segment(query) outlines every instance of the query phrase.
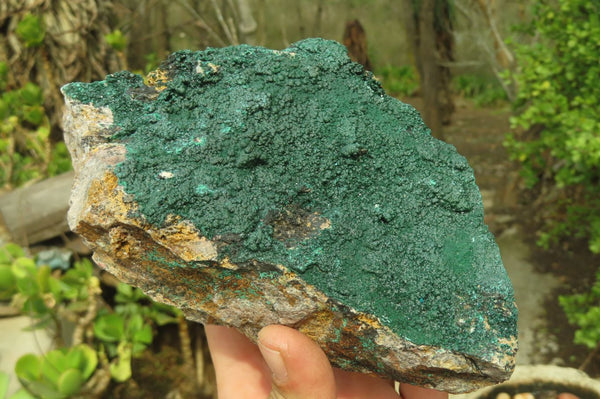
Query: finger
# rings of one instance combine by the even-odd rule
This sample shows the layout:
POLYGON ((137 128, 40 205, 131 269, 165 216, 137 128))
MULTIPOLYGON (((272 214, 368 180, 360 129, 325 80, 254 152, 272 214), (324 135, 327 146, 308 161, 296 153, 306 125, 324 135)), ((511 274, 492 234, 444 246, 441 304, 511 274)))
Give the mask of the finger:
POLYGON ((258 334, 259 349, 272 372, 272 379, 275 393, 270 397, 286 399, 336 399, 335 381, 332 368, 326 356, 316 343, 300 332, 288 327, 276 325, 264 327, 258 334))
POLYGON ((389 399, 400 399, 394 388, 393 382, 381 379, 371 375, 355 372, 350 372, 338 369, 334 369, 334 373, 336 381, 338 399, 362 399, 366 398, 389 399))
POLYGON ((245 336, 233 328, 211 325, 206 325, 205 329, 208 343, 216 375, 219 399, 235 399, 239 398, 246 399, 265 398, 271 390, 270 373, 263 360, 258 348, 245 336))
POLYGON ((448 393, 431 389, 424 388, 408 384, 400 384, 400 392, 403 399, 448 399, 448 393))

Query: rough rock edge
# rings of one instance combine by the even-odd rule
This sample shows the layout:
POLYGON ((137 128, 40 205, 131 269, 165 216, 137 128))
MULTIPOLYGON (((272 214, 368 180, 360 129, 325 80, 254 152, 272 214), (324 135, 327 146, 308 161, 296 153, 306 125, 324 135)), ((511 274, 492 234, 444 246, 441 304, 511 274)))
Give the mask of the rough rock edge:
POLYGON ((113 121, 111 110, 81 103, 67 97, 64 123, 65 141, 71 153, 76 174, 71 196, 68 220, 71 229, 82 236, 94 252, 94 260, 120 280, 140 288, 154 300, 179 307, 190 320, 236 327, 254 342, 261 327, 270 324, 281 324, 294 327, 316 340, 325 351, 333 364, 348 370, 374 373, 382 377, 456 393, 463 393, 506 380, 514 368, 514 356, 503 355, 499 345, 508 345, 508 353, 516 353, 516 340, 499 343, 498 347, 490 350, 489 359, 480 359, 433 346, 416 345, 398 336, 372 315, 358 312, 330 298, 281 265, 266 265, 258 263, 236 265, 226 260, 216 262, 216 245, 200 235, 191 223, 173 216, 165 228, 158 228, 135 216, 136 204, 118 183, 112 169, 125 158, 125 146, 107 142, 113 121), (245 284, 249 281, 255 281, 253 289, 221 281, 213 276, 224 270, 235 270, 245 284), (261 273, 271 273, 278 278, 260 279, 261 273), (155 254, 151 261, 147 254, 155 254))

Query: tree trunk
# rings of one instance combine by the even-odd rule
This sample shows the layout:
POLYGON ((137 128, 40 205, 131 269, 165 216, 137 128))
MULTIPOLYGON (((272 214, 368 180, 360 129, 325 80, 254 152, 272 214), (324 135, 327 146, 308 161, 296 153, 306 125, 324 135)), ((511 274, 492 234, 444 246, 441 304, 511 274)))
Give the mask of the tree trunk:
POLYGON ((421 69, 419 51, 420 46, 419 41, 418 11, 415 7, 414 0, 403 0, 403 8, 408 11, 403 14, 403 20, 405 29, 413 58, 414 64, 420 74, 421 69))
POLYGON ((443 139, 441 108, 439 98, 441 91, 442 80, 438 63, 438 53, 436 47, 436 41, 434 27, 434 14, 435 0, 422 0, 419 12, 418 31, 419 44, 418 47, 418 56, 420 67, 421 83, 421 87, 424 103, 423 117, 426 124, 432 130, 432 134, 437 137, 443 139))
POLYGON ((452 76, 449 64, 454 61, 453 50, 454 45, 453 30, 453 25, 450 13, 450 0, 435 0, 434 28, 436 47, 437 65, 440 77, 440 91, 438 96, 440 104, 440 115, 443 125, 449 125, 455 108, 452 94, 451 83, 452 76))
POLYGON ((252 14, 252 9, 250 3, 246 0, 237 0, 237 5, 239 12, 239 20, 238 27, 243 44, 244 43, 252 45, 256 45, 257 43, 256 35, 257 29, 257 23, 252 14))
POLYGON ((368 55, 366 34, 363 27, 357 19, 347 22, 346 25, 343 37, 343 43, 348 50, 348 54, 352 60, 364 66, 366 70, 372 71, 373 69, 371 62, 368 55))
POLYGON ((439 138, 443 138, 443 125, 449 124, 454 107, 450 86, 451 76, 448 64, 453 60, 453 45, 452 22, 450 16, 450 6, 448 0, 404 0, 404 8, 412 11, 405 14, 404 23, 415 60, 415 64, 420 76, 421 86, 421 92, 424 102, 423 116, 426 124, 431 128, 433 135, 439 138))
POLYGON ((154 1, 144 0, 127 3, 134 11, 127 18, 131 23, 131 29, 128 33, 127 59, 129 68, 136 70, 144 70, 146 63, 145 56, 151 51, 155 53, 158 59, 162 59, 169 53, 169 33, 167 25, 167 7, 164 1, 154 1), (152 26, 152 30, 147 28, 152 26))

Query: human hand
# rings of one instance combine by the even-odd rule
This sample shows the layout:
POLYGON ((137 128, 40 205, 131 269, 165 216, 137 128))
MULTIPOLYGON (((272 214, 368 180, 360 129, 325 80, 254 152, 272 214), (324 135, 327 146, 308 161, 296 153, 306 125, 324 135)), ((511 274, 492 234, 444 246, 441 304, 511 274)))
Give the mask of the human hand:
MULTIPOLYGON (((206 325, 208 343, 216 372, 219 399, 394 399, 401 397, 394 390, 393 381, 388 381, 369 375, 332 368, 325 354, 315 342, 300 332, 288 327, 277 325, 268 326, 259 331, 257 346, 234 328, 206 325)), ((447 393, 418 387, 401 383, 400 390, 402 399, 448 399, 447 393)))

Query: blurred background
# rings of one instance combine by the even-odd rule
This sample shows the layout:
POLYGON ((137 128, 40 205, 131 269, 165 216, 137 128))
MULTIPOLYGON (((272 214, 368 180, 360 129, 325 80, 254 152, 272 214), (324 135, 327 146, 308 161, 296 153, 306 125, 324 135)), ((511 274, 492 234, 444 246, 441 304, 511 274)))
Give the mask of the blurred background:
POLYGON ((600 281, 596 277, 600 259, 600 67, 600 2, 580 0, 278 0, 1 0, 0 5, 0 315, 0 398, 6 385, 12 393, 20 387, 15 375, 36 394, 114 398, 215 398, 214 379, 201 325, 186 322, 177 310, 153 303, 140 292, 100 272, 89 259, 90 251, 67 228, 65 219, 72 176, 70 159, 63 141, 61 122, 63 101, 59 88, 67 82, 102 80, 107 74, 127 69, 145 76, 174 50, 248 44, 280 49, 306 37, 321 37, 345 43, 352 58, 374 73, 388 93, 418 108, 435 137, 454 145, 471 163, 484 201, 486 222, 497 238, 506 267, 513 282, 520 311, 518 364, 539 364, 578 368, 597 378, 600 374, 600 281))

